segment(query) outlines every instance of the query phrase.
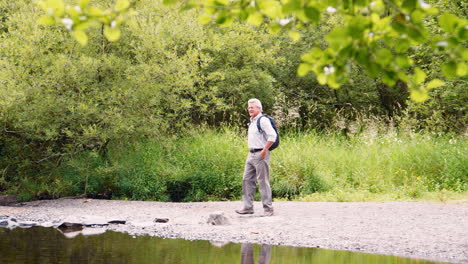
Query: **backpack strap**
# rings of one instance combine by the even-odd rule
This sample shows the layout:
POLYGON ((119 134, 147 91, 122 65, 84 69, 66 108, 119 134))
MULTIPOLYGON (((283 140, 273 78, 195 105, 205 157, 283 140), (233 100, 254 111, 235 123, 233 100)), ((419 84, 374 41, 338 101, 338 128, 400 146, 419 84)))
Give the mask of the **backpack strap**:
POLYGON ((257 128, 260 133, 263 133, 263 131, 261 127, 260 121, 263 116, 264 118, 264 115, 260 116, 257 120, 257 128))

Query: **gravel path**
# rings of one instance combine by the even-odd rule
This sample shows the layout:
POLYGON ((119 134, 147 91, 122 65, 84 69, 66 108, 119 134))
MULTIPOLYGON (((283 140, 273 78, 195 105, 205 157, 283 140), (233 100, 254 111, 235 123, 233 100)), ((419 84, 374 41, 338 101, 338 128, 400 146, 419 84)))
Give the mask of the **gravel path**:
POLYGON ((271 217, 261 217, 261 204, 257 202, 254 207, 258 210, 254 215, 238 216, 233 210, 240 208, 241 202, 168 203, 132 201, 118 201, 83 199, 59 199, 47 201, 37 201, 26 203, 19 207, 0 206, 0 215, 14 217, 19 221, 32 221, 39 224, 49 223, 86 221, 86 219, 123 220, 128 222, 124 225, 109 225, 107 229, 137 235, 152 235, 169 238, 182 238, 192 240, 226 241, 243 243, 247 242, 265 244, 284 245, 345 250, 400 256, 456 263, 468 263, 468 204, 448 204, 413 202, 357 203, 287 202, 274 202, 275 215, 271 217), (217 211, 223 212, 230 222, 226 225, 210 225, 206 223, 210 214, 217 211), (154 218, 169 218, 169 223, 155 223, 154 218))

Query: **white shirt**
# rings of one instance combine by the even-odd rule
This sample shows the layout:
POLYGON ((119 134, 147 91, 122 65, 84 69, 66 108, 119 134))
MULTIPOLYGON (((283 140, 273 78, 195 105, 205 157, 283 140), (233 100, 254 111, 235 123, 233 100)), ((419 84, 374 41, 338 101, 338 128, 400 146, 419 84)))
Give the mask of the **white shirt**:
POLYGON ((256 117, 252 118, 249 126, 248 133, 248 147, 251 149, 263 149, 266 145, 268 140, 269 141, 275 142, 277 135, 274 129, 271 124, 270 120, 266 116, 260 120, 260 125, 264 133, 262 133, 258 130, 257 123, 258 117, 263 116, 260 112, 256 117))

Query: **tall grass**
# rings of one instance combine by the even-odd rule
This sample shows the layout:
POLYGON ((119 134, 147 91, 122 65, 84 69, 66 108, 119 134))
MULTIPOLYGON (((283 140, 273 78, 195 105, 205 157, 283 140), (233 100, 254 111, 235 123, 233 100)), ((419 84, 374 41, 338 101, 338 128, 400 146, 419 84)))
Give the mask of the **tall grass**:
MULTIPOLYGON (((356 201, 413 199, 424 198, 429 193, 441 200, 448 199, 454 194, 466 198, 468 186, 468 146, 466 138, 462 136, 437 135, 410 133, 400 134, 390 131, 383 133, 370 133, 365 131, 347 137, 332 133, 317 133, 311 132, 283 135, 280 147, 273 151, 271 161, 271 186, 275 199, 295 199, 313 201, 356 201)), ((183 137, 167 137, 112 145, 106 156, 91 152, 76 156, 68 161, 48 188, 57 196, 83 194, 87 196, 121 199, 175 201, 238 200, 241 196, 242 175, 247 151, 245 133, 227 129, 217 130, 201 129, 183 137)))

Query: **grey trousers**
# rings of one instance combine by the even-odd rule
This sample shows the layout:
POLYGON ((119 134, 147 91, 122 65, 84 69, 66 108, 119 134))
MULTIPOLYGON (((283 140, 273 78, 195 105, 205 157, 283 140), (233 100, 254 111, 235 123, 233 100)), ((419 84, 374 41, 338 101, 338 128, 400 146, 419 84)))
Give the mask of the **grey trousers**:
POLYGON ((272 200, 272 196, 270 184, 269 174, 270 174, 269 168, 270 152, 263 160, 260 156, 260 152, 256 152, 254 153, 249 153, 246 161, 244 174, 243 177, 243 181, 242 198, 244 205, 244 209, 249 210, 253 210, 253 206, 254 196, 256 188, 256 182, 258 182, 260 192, 264 210, 267 211, 273 211, 272 200))
MULTIPOLYGON (((242 244, 241 249, 241 264, 255 264, 254 261, 254 252, 252 244, 248 243, 244 244, 242 244)), ((258 264, 268 264, 270 263, 271 253, 271 245, 262 244, 260 254, 258 261, 258 264)))

